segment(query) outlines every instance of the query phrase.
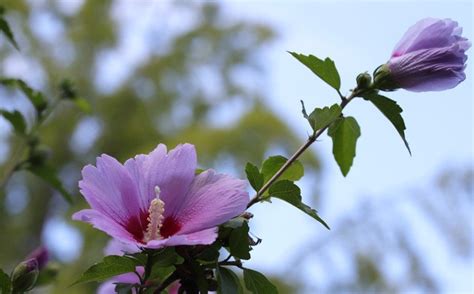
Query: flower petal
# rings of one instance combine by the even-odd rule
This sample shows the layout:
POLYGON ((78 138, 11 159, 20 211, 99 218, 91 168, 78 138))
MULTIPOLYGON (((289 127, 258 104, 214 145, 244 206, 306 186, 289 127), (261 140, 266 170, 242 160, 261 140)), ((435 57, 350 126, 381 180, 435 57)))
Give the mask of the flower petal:
POLYGON ((125 254, 126 253, 136 253, 140 251, 139 247, 135 244, 125 243, 113 238, 108 241, 108 242, 105 248, 104 249, 104 255, 116 255, 121 256, 125 254))
POLYGON ((461 39, 466 39, 459 37, 463 30, 458 25, 458 23, 449 19, 441 19, 427 18, 419 21, 411 27, 408 30, 396 46, 393 52, 392 56, 398 56, 421 49, 440 48, 449 46, 461 39))
POLYGON ((73 214, 72 219, 80 221, 87 222, 91 224, 96 228, 106 233, 110 236, 127 244, 136 244, 136 242, 130 233, 124 229, 124 227, 116 222, 116 221, 94 209, 85 209, 80 211, 73 214))
POLYGON ((175 220, 179 223, 181 227, 177 234, 182 234, 191 233, 219 225, 236 216, 244 212, 249 201, 249 196, 246 190, 246 182, 223 174, 218 174, 212 170, 208 170, 196 176, 189 190, 186 195, 181 201, 178 213, 173 216, 175 220))
POLYGON ((98 211, 124 226, 133 218, 137 218, 137 221, 140 225, 140 207, 137 201, 138 197, 138 190, 136 185, 125 167, 112 157, 105 154, 97 158, 97 167, 90 165, 86 166, 82 171, 83 178, 79 183, 80 191, 93 209, 98 211))
POLYGON ((159 145, 153 152, 148 155, 141 155, 127 161, 125 165, 134 179, 138 184, 142 202, 149 206, 151 200, 155 198, 155 186, 160 186, 160 198, 165 204, 165 212, 168 214, 174 214, 180 206, 181 199, 186 193, 193 179, 197 163, 196 153, 193 145, 189 144, 183 144, 176 147, 167 154, 165 145, 159 145))
POLYGON ((167 246, 190 245, 205 245, 212 244, 216 240, 218 233, 217 235, 218 227, 214 227, 209 229, 199 231, 192 233, 186 234, 174 235, 166 239, 158 240, 153 240, 148 242, 145 247, 150 248, 156 249, 161 248, 167 246))

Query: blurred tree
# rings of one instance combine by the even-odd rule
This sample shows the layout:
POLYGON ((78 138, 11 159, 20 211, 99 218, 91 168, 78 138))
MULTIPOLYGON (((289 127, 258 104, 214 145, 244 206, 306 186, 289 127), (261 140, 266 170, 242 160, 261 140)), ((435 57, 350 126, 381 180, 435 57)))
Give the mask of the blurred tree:
MULTIPOLYGON (((220 167, 241 175, 245 161, 261 162, 267 150, 276 149, 289 153, 295 149, 300 142, 287 125, 265 105, 265 86, 261 64, 264 46, 276 36, 268 26, 241 20, 228 20, 223 10, 215 3, 172 2, 168 3, 119 1, 46 1, 2 0, 22 52, 15 52, 7 45, 0 46, 1 76, 19 76, 50 96, 58 95, 57 86, 63 78, 71 78, 82 97, 87 98, 94 107, 91 115, 83 115, 69 105, 61 105, 41 131, 42 142, 52 149, 51 161, 58 169, 69 190, 78 196, 77 183, 83 165, 95 162, 94 158, 101 153, 108 153, 122 161, 136 154, 148 152, 160 142, 172 147, 181 141, 196 144, 200 164, 204 167, 220 167)), ((1 193, 0 204, 0 264, 8 269, 40 242, 46 225, 51 222, 60 223, 69 226, 71 213, 85 205, 79 197, 71 208, 49 186, 22 172, 16 174, 1 193)), ((80 259, 63 268, 58 281, 48 293, 61 293, 86 267, 99 259, 107 237, 88 226, 75 223, 80 228, 84 241, 80 259)), ((15 150, 21 147, 12 134, 2 144, 8 150, 2 161, 4 166, 8 166, 15 150)), ((90 293, 95 286, 89 284, 68 288, 69 293, 90 293)), ((304 160, 308 169, 318 171, 318 162, 314 156, 308 155, 304 160)), ((12 103, 12 93, 1 91, 1 103, 12 103)), ((26 114, 30 110, 21 103, 15 105, 26 114)), ((71 240, 63 240, 66 245, 71 240)))
MULTIPOLYGON (((474 176, 474 170, 470 167, 445 170, 426 188, 414 188, 409 192, 390 197, 372 198, 359 206, 339 223, 333 226, 332 233, 325 238, 317 239, 295 255, 295 263, 288 268, 307 267, 320 270, 322 276, 314 277, 314 283, 307 285, 310 293, 405 293, 409 292, 434 293, 443 292, 443 279, 437 269, 440 263, 445 266, 451 263, 472 266, 474 242, 472 235, 474 228, 472 220, 474 176)), ((471 290, 458 288, 463 294, 471 290)), ((290 277, 293 271, 288 271, 290 277)), ((459 284, 458 287, 468 287, 459 284)))

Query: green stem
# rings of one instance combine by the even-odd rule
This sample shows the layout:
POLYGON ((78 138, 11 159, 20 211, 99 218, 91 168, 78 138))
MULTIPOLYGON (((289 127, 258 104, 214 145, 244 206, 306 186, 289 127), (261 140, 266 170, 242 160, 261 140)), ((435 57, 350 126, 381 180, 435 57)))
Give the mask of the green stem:
MULTIPOLYGON (((330 124, 318 130, 312 135, 308 139, 285 163, 262 187, 246 206, 249 208, 255 204, 263 200, 262 197, 264 193, 268 190, 270 186, 278 180, 278 179, 291 165, 294 162, 316 141, 318 137, 326 131, 330 124)), ((362 91, 354 89, 352 93, 347 97, 342 97, 342 100, 340 104, 341 110, 345 108, 353 99, 362 93, 362 91)))

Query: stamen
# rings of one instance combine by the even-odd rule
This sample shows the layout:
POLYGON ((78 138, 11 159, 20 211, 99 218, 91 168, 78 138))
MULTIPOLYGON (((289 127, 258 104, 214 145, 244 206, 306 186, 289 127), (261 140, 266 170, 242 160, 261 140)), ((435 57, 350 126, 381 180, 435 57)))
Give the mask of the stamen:
POLYGON ((160 234, 160 230, 163 224, 164 202, 159 199, 160 192, 160 188, 156 185, 155 190, 156 198, 151 201, 149 209, 148 224, 144 239, 145 243, 151 240, 158 240, 163 238, 160 234))

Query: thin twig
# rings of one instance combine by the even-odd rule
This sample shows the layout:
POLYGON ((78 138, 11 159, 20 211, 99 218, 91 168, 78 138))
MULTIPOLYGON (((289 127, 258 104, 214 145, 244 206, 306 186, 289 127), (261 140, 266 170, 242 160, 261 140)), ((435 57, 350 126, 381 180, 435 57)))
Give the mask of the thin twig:
MULTIPOLYGON (((308 139, 285 163, 263 186, 257 193, 250 201, 246 207, 249 208, 256 203, 260 202, 262 200, 262 196, 269 188, 273 183, 277 181, 280 176, 303 154, 305 150, 315 142, 320 135, 324 133, 329 126, 329 124, 324 127, 318 130, 311 136, 308 139)), ((362 93, 356 89, 347 97, 342 97, 342 100, 340 104, 341 110, 345 108, 355 97, 362 93)))

